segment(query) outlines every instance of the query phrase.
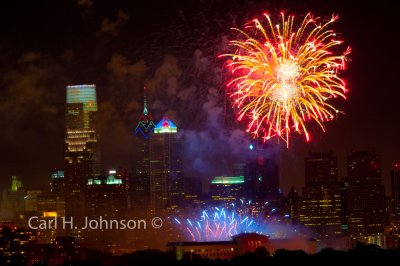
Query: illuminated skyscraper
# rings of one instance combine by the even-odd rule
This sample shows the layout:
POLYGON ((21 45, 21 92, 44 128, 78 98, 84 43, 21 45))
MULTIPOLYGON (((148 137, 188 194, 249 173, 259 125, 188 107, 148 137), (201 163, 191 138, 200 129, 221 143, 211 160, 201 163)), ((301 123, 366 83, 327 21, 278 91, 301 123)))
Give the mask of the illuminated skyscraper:
POLYGON ((178 130, 175 124, 165 116, 154 128, 154 133, 150 135, 150 169, 150 194, 151 208, 152 212, 159 212, 165 210, 166 208, 173 209, 183 203, 184 195, 182 164, 182 141, 177 134, 178 130))
POLYGON ((309 227, 317 233, 319 237, 324 238, 332 237, 341 233, 341 202, 338 179, 338 174, 337 157, 332 154, 332 152, 327 153, 309 153, 309 156, 305 160, 305 187, 303 188, 301 209, 299 218, 300 222, 309 227))
POLYGON ((95 119, 98 108, 97 106, 96 91, 95 85, 77 85, 75 86, 67 86, 66 102, 66 126, 65 151, 64 155, 65 163, 65 176, 66 208, 66 217, 73 216, 74 223, 84 216, 84 212, 85 200, 84 193, 86 186, 87 180, 100 175, 100 155, 98 139, 95 124, 95 119))
POLYGON ((348 211, 349 233, 354 241, 360 241, 366 243, 371 243, 383 246, 383 238, 384 226, 386 218, 385 201, 385 188, 382 184, 381 171, 381 161, 379 156, 373 151, 354 151, 347 157, 348 177, 347 203, 348 211))
POLYGON ((153 117, 149 114, 148 110, 147 101, 146 95, 144 93, 144 106, 143 111, 140 117, 137 125, 135 129, 135 136, 140 136, 146 139, 146 140, 149 139, 150 134, 153 133, 154 129, 155 126, 153 117))
POLYGON ((150 154, 149 147, 149 140, 150 134, 154 132, 155 125, 152 117, 148 111, 146 95, 144 93, 144 108, 134 132, 135 136, 139 139, 139 145, 138 143, 139 150, 136 156, 137 156, 136 162, 134 168, 134 174, 135 172, 133 188, 134 194, 133 196, 136 207, 145 207, 149 205, 150 199, 150 163, 149 158, 150 154))

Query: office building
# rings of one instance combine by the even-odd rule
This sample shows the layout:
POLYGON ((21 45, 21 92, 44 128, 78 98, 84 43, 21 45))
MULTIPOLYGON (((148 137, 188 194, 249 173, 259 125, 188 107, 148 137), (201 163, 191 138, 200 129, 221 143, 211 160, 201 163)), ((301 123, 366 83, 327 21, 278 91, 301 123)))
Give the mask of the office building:
POLYGON ((134 168, 134 178, 132 186, 134 202, 136 208, 142 208, 146 209, 149 205, 150 201, 150 159, 149 140, 150 134, 154 133, 154 126, 155 128, 154 120, 148 110, 146 95, 144 93, 144 106, 143 111, 139 119, 138 123, 134 131, 134 135, 138 140, 138 149, 135 155, 136 158, 134 168))
POLYGON ((282 195, 279 188, 279 168, 276 162, 276 158, 275 151, 264 143, 249 144, 250 154, 245 166, 245 191, 246 197, 253 201, 262 202, 269 201, 274 202, 278 205, 282 195))
POLYGON ((391 171, 391 184, 393 205, 394 217, 397 221, 400 221, 400 163, 395 163, 392 170, 391 171))
POLYGON ((338 173, 337 158, 332 152, 324 153, 312 153, 310 152, 308 157, 305 160, 305 186, 303 189, 299 221, 306 226, 310 228, 315 232, 317 237, 323 239, 331 238, 341 234, 341 202, 338 179, 338 173))
POLYGON ((381 176, 381 161, 379 155, 374 151, 353 151, 347 158, 348 179, 347 200, 347 209, 349 228, 349 232, 353 242, 358 241, 365 243, 377 244, 383 247, 383 239, 384 227, 386 219, 385 191, 381 176))
POLYGON ((118 230, 117 224, 122 220, 126 220, 128 217, 128 211, 131 205, 130 200, 129 183, 127 171, 121 168, 117 170, 110 170, 108 176, 101 176, 93 178, 89 178, 87 182, 86 196, 85 198, 87 207, 86 210, 86 216, 88 221, 101 219, 107 221, 114 221, 113 224, 99 225, 97 229, 89 228, 85 229, 85 245, 90 248, 111 252, 116 252, 121 249, 125 242, 125 236, 126 230, 118 230))
POLYGON ((150 195, 151 211, 154 213, 158 213, 167 209, 171 210, 176 209, 179 205, 183 203, 184 195, 184 184, 182 168, 182 140, 178 133, 178 127, 165 115, 160 122, 154 127, 154 133, 150 134, 149 142, 150 160, 150 195))
MULTIPOLYGON (((98 108, 97 106, 96 89, 95 85, 76 85, 74 86, 67 86, 66 91, 66 111, 65 132, 64 173, 66 202, 66 216, 74 218, 74 223, 81 224, 85 211, 85 191, 88 178, 94 178, 100 175, 100 157, 98 133, 96 130, 96 116, 98 108)), ((79 231, 72 234, 79 239, 79 231)))

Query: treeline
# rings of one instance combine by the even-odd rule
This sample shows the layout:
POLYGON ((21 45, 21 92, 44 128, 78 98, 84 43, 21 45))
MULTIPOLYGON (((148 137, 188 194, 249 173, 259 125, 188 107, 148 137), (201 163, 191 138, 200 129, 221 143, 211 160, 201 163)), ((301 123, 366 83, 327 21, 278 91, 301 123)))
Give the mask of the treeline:
MULTIPOLYGON (((308 254, 301 250, 296 250, 292 251, 281 249, 271 254, 263 247, 256 249, 254 253, 247 253, 241 256, 237 256, 229 260, 202 258, 201 256, 194 254, 184 254, 183 259, 179 261, 175 259, 175 254, 168 252, 164 252, 157 250, 149 250, 137 251, 130 254, 126 254, 119 256, 112 256, 108 254, 93 252, 89 255, 89 259, 85 261, 68 261, 64 265, 78 266, 82 265, 105 266, 138 266, 142 265, 146 266, 157 265, 196 266, 204 265, 211 266, 239 266, 243 265, 247 266, 266 265, 316 265, 320 266, 331 265, 336 265, 340 266, 349 265, 373 265, 377 266, 392 265, 397 265, 400 261, 400 249, 382 249, 377 245, 357 243, 354 248, 348 251, 336 251, 332 249, 324 249, 315 254, 308 254)), ((34 265, 47 265, 46 261, 34 265)))

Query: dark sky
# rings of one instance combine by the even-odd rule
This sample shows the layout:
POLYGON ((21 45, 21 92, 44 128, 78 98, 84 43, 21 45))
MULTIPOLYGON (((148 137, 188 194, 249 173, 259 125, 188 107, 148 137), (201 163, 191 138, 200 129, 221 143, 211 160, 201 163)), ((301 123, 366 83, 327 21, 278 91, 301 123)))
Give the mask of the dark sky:
POLYGON ((285 192, 293 184, 300 189, 304 179, 303 161, 307 151, 333 151, 339 156, 340 176, 346 175, 345 160, 351 150, 375 150, 381 155, 384 181, 389 186, 389 171, 393 162, 400 159, 400 108, 398 28, 399 24, 394 4, 387 0, 371 3, 348 1, 261 1, 229 0, 153 1, 96 1, 88 0, 66 1, 18 1, 3 2, 0 11, 0 158, 0 189, 8 185, 11 175, 21 175, 27 186, 47 186, 50 168, 63 165, 63 153, 65 94, 65 85, 89 83, 97 85, 103 162, 104 168, 123 166, 129 169, 135 157, 134 150, 137 143, 131 135, 142 106, 142 86, 148 84, 152 112, 158 120, 163 113, 168 113, 186 133, 189 153, 193 158, 193 168, 214 168, 212 174, 199 171, 198 175, 224 174, 229 170, 216 167, 232 160, 248 142, 231 119, 229 106, 221 95, 221 61, 216 58, 222 48, 223 38, 231 35, 230 27, 240 26, 247 20, 261 16, 263 12, 277 13, 283 10, 301 15, 310 12, 320 16, 338 14, 340 18, 335 27, 352 51, 345 75, 350 92, 342 107, 346 114, 333 123, 328 123, 325 135, 317 128, 312 133, 312 141, 306 144, 302 137, 296 137, 288 150, 283 142, 279 144, 282 177, 281 185, 285 192), (207 153, 209 157, 202 157, 199 152, 207 153), (223 153, 228 159, 220 159, 223 153))

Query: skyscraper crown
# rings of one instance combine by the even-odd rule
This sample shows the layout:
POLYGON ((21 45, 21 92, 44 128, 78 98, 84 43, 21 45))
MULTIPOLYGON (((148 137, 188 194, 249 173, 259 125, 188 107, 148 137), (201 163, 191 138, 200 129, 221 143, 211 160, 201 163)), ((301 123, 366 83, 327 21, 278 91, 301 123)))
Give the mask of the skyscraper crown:
POLYGON ((158 133, 156 134, 163 133, 177 133, 177 126, 170 120, 168 118, 165 114, 164 116, 159 123, 155 126, 154 131, 154 133, 158 133))
POLYGON ((144 87, 144 106, 143 111, 140 117, 137 125, 135 128, 134 132, 135 136, 141 135, 142 136, 146 139, 150 138, 149 137, 149 134, 153 132, 154 130, 155 125, 153 121, 153 117, 149 114, 147 104, 146 91, 146 87, 144 87))

